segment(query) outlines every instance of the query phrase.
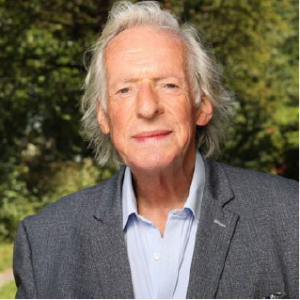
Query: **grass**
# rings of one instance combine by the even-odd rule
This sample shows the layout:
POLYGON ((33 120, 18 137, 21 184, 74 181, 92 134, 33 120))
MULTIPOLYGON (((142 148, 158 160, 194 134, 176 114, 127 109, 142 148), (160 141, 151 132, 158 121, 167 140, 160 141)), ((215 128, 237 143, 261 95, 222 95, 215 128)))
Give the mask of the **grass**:
MULTIPOLYGON (((4 243, 0 243, 0 273, 7 269, 12 268, 13 245, 13 244, 4 243)), ((16 290, 15 282, 14 281, 10 281, 0 288, 0 299, 13 299, 15 298, 16 290)))
POLYGON ((14 299, 16 294, 17 289, 14 281, 10 281, 5 285, 0 288, 0 299, 14 299))
POLYGON ((7 269, 12 268, 12 264, 13 248, 13 244, 12 244, 2 243, 4 244, 0 244, 0 272, 2 272, 7 269))

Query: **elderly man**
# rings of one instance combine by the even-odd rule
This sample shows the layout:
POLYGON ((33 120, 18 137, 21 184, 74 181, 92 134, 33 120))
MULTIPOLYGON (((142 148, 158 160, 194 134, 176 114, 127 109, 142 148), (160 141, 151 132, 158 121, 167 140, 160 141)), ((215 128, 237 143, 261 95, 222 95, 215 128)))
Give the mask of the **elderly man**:
POLYGON ((153 2, 130 3, 123 2, 114 6, 104 30, 95 47, 85 86, 83 123, 95 147, 98 161, 103 164, 110 160, 125 164, 115 176, 95 187, 70 195, 47 207, 37 215, 26 218, 19 226, 14 252, 14 272, 18 288, 17 297, 38 298, 268 298, 298 297, 297 220, 297 184, 287 179, 243 170, 217 163, 205 157, 218 147, 218 138, 231 111, 232 99, 221 85, 215 65, 205 52, 193 27, 180 27, 174 17, 153 2))

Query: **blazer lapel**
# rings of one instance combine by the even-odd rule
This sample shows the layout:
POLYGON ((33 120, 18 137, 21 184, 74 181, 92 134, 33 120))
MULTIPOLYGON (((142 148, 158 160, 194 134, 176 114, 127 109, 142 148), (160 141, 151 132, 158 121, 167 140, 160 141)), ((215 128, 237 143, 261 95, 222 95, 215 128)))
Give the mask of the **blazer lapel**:
MULTIPOLYGON (((206 183, 202 203, 200 220, 197 233, 190 275, 189 285, 187 293, 187 298, 214 298, 217 291, 219 282, 224 266, 232 237, 233 237, 239 216, 236 214, 226 209, 225 205, 235 197, 222 167, 217 163, 205 158, 206 183)), ((89 224, 88 233, 90 237, 91 252, 98 274, 99 284, 101 293, 100 298, 134 298, 130 267, 128 257, 122 226, 121 189, 124 173, 124 168, 109 181, 98 189, 90 191, 89 199, 95 203, 93 211, 89 216, 89 224)))
POLYGON ((109 299, 133 299, 134 296, 131 278, 131 274, 124 237, 122 235, 122 226, 120 230, 114 226, 110 227, 109 225, 98 224, 99 229, 94 228, 94 237, 91 242, 92 253, 95 265, 98 271, 98 276, 101 293, 98 297, 109 299))
POLYGON ((197 233, 190 275, 189 285, 187 294, 187 298, 195 298, 199 299, 208 298, 214 298, 216 294, 220 278, 222 273, 232 237, 233 237, 239 216, 232 212, 226 210, 225 204, 232 200, 234 196, 226 176, 220 165, 207 159, 205 161, 206 183, 202 203, 200 220, 197 233))
POLYGON ((94 193, 94 196, 97 206, 91 216, 91 225, 89 229, 91 250, 95 265, 98 272, 98 276, 101 293, 100 298, 134 298, 130 267, 128 258, 126 245, 122 228, 121 192, 121 188, 124 174, 124 168, 122 168, 111 180, 107 182, 107 186, 101 188, 94 193))

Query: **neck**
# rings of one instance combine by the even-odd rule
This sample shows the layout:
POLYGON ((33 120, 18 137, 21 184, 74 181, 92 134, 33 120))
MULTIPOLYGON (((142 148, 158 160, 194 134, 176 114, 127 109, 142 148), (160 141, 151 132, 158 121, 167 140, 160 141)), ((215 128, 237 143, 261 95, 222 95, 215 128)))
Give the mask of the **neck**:
POLYGON ((182 209, 188 196, 190 187, 192 181, 195 164, 195 154, 186 162, 182 161, 167 168, 153 172, 153 170, 148 172, 139 170, 132 170, 133 178, 133 183, 136 195, 138 212, 142 216, 152 221, 159 229, 161 233, 163 233, 169 212, 175 209, 182 209))

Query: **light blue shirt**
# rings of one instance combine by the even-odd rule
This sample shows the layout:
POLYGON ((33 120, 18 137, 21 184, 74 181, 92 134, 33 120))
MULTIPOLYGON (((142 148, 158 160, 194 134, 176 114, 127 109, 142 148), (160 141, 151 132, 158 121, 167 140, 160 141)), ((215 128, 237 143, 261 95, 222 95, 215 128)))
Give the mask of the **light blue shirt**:
POLYGON ((199 222, 201 203, 205 181, 205 168, 201 155, 197 152, 193 177, 188 198, 182 210, 173 210, 169 212, 163 238, 161 235, 158 228, 150 221, 138 214, 135 194, 133 188, 130 168, 127 167, 125 172, 122 191, 123 227, 131 270, 135 298, 139 299, 144 298, 185 299, 189 281, 189 277, 195 242, 197 227, 199 222))

